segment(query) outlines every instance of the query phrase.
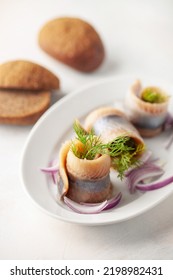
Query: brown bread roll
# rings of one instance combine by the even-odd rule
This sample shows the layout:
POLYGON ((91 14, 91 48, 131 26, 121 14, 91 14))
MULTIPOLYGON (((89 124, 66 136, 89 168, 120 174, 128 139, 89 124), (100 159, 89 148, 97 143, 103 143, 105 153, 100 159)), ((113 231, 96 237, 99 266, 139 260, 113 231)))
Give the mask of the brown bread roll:
POLYGON ((99 67, 103 60, 105 55, 104 47, 102 41, 100 37, 94 28, 88 23, 80 19, 76 18, 65 17, 63 18, 58 18, 48 22, 44 25, 39 34, 39 44, 42 49, 50 55, 60 61, 80 71, 89 72, 94 70, 99 67))
POLYGON ((3 89, 15 89, 36 90, 47 90, 58 89, 59 87, 59 79, 51 72, 45 68, 35 63, 29 61, 21 60, 17 60, 15 61, 11 61, 4 63, 0 65, 0 88, 3 89))

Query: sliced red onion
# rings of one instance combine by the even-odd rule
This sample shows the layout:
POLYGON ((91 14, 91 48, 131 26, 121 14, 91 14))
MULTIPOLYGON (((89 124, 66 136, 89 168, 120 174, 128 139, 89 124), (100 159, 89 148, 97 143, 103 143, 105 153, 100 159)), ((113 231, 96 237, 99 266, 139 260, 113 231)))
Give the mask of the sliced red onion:
POLYGON ((154 178, 158 176, 161 176, 164 172, 164 170, 160 167, 156 165, 151 162, 147 162, 142 165, 132 170, 126 175, 125 182, 129 189, 132 194, 135 191, 136 185, 142 181, 143 180, 149 178, 154 178))
POLYGON ((173 116, 169 113, 168 112, 164 125, 163 126, 163 130, 168 130, 173 127, 173 116))
POLYGON ((41 168, 40 170, 46 173, 54 173, 58 172, 58 167, 56 166, 49 166, 51 167, 41 168))
POLYGON ((106 210, 111 209, 118 205, 122 198, 122 193, 120 192, 119 194, 113 197, 107 201, 107 206, 102 210, 106 210))
MULTIPOLYGON (((118 195, 113 196, 111 199, 107 200, 107 206, 102 210, 107 210, 112 208, 118 205, 121 200, 122 196, 122 195, 121 191, 119 194, 118 192, 118 195)), ((98 205, 98 203, 83 203, 83 202, 79 204, 89 206, 91 206, 89 207, 96 206, 98 205)))
MULTIPOLYGON (((173 116, 169 113, 168 112, 167 117, 164 124, 163 129, 165 131, 172 129, 173 129, 173 116)), ((173 134, 172 132, 168 140, 166 140, 166 142, 164 144, 165 149, 169 149, 171 146, 173 142, 173 134)))
POLYGON ((169 149, 171 146, 173 142, 173 132, 172 132, 169 139, 165 142, 164 147, 165 145, 165 149, 169 149))
POLYGON ((80 214, 96 214, 101 212, 107 205, 107 200, 103 201, 105 202, 99 203, 96 205, 83 205, 73 201, 74 200, 69 199, 68 197, 64 196, 64 200, 65 204, 75 212, 79 213, 80 214))
POLYGON ((44 168, 39 169, 45 173, 50 174, 52 177, 53 183, 56 184, 57 182, 57 175, 59 171, 58 166, 57 168, 57 164, 56 166, 52 166, 44 168))
POLYGON ((165 179, 161 181, 153 182, 155 183, 146 184, 142 184, 138 183, 136 186, 136 189, 143 191, 149 191, 158 189, 164 187, 173 182, 173 176, 170 177, 165 179))
POLYGON ((56 173, 52 173, 52 177, 53 183, 57 185, 58 178, 57 177, 59 173, 59 169, 56 173))

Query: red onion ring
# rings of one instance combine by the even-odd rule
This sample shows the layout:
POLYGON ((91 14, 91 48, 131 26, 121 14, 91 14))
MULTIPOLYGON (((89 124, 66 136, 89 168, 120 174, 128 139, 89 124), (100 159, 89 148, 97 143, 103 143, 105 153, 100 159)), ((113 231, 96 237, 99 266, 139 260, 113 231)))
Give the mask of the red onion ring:
POLYGON ((48 174, 50 174, 52 177, 53 183, 56 184, 57 182, 57 175, 59 172, 59 170, 57 166, 49 166, 51 167, 41 168, 40 170, 45 173, 48 174))
POLYGON ((142 165, 132 170, 126 175, 125 182, 131 193, 135 193, 134 192, 136 188, 136 185, 142 181, 143 180, 148 178, 152 178, 154 177, 163 175, 164 171, 162 168, 156 165, 151 162, 147 162, 142 165))
POLYGON ((121 191, 118 195, 115 196, 110 199, 100 203, 79 203, 75 202, 68 198, 69 197, 64 196, 64 201, 68 207, 74 211, 75 212, 82 214, 95 214, 99 213, 104 210, 112 209, 114 207, 118 205, 121 200, 122 196, 122 195, 121 191))
POLYGON ((146 184, 142 184, 138 183, 136 186, 136 189, 143 191, 150 191, 162 188, 163 187, 164 187, 173 182, 173 176, 170 177, 165 179, 161 181, 153 182, 155 183, 146 184))
MULTIPOLYGON (((139 160, 139 166, 143 165, 144 163, 148 162, 148 159, 149 161, 152 155, 152 151, 148 150, 146 151, 145 151, 142 155, 139 160)), ((128 175, 132 170, 135 170, 133 169, 137 167, 131 167, 125 172, 125 176, 129 176, 128 175)))
POLYGON ((122 193, 120 192, 119 194, 113 197, 107 201, 107 206, 102 210, 106 210, 111 209, 118 205, 122 198, 122 193))
POLYGON ((80 214, 96 214, 101 212, 107 205, 107 200, 103 201, 105 202, 99 203, 96 205, 88 206, 90 205, 83 205, 73 201, 74 200, 69 199, 68 197, 64 196, 64 201, 67 206, 72 210, 75 212, 79 213, 80 214))

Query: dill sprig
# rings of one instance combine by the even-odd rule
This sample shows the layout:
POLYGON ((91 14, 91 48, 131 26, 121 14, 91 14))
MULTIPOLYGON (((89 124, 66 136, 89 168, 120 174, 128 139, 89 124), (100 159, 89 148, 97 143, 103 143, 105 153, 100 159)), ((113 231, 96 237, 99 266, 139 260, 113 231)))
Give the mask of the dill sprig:
POLYGON ((78 121, 75 121, 73 125, 74 130, 76 135, 76 139, 82 144, 77 146, 75 141, 76 140, 72 141, 71 148, 74 155, 81 159, 87 158, 85 159, 93 160, 97 155, 101 155, 106 154, 110 156, 112 161, 112 167, 118 171, 118 177, 122 180, 124 176, 124 172, 130 167, 139 163, 138 157, 140 153, 142 153, 144 149, 144 144, 137 144, 132 138, 123 135, 118 137, 113 141, 105 144, 101 142, 100 136, 96 136, 94 133, 94 130, 87 132, 81 125, 78 121))
POLYGON ((143 101, 151 103, 162 103, 166 101, 166 96, 165 96, 160 92, 159 91, 157 88, 151 87, 146 88, 142 93, 141 96, 143 101))
POLYGON ((118 177, 122 180, 124 176, 124 172, 133 166, 137 166, 139 163, 139 156, 144 150, 145 149, 144 144, 138 144, 131 138, 127 136, 118 136, 113 142, 109 143, 109 148, 108 146, 109 153, 112 159, 112 167, 118 170, 118 177))
POLYGON ((75 141, 72 141, 71 148, 74 154, 79 158, 83 159, 85 158, 89 160, 93 160, 96 156, 97 155, 101 153, 101 151, 103 151, 102 145, 103 145, 99 137, 95 135, 93 130, 92 130, 89 132, 86 131, 77 120, 76 120, 73 125, 73 128, 76 134, 76 139, 83 145, 76 145, 75 141))

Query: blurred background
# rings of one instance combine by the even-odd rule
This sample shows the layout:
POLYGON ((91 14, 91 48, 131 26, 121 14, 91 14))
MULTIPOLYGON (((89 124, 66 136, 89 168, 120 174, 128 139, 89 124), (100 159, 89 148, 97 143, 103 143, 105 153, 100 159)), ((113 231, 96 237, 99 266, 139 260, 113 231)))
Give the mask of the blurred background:
POLYGON ((173 71, 173 1, 169 0, 101 0, 33 0, 0 0, 0 63, 9 60, 22 58, 32 60, 46 66, 61 78, 62 92, 67 93, 82 85, 99 78, 121 74, 144 74, 171 80, 173 71), (96 29, 102 38, 106 51, 106 59, 100 68, 95 72, 88 74, 82 74, 63 65, 44 53, 37 44, 38 33, 41 27, 48 21, 60 16, 70 16, 82 18, 92 24, 96 29))

